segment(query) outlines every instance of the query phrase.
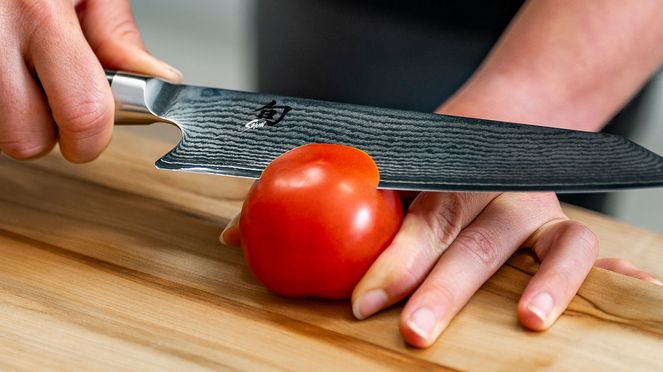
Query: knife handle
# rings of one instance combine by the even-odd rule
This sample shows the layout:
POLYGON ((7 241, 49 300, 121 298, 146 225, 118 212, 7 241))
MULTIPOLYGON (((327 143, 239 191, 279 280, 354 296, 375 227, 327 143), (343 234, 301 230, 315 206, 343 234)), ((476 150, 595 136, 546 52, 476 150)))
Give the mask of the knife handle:
POLYGON ((158 92, 162 81, 153 77, 109 70, 106 70, 106 76, 111 88, 115 101, 115 124, 148 124, 165 121, 150 110, 150 104, 154 99, 155 94, 150 94, 156 91, 158 92))

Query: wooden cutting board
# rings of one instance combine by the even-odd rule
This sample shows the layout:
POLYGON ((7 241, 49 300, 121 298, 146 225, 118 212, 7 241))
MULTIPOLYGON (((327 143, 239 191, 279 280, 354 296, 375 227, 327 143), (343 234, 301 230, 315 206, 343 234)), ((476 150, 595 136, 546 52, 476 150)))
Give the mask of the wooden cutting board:
MULTIPOLYGON (((118 128, 109 150, 97 161, 83 166, 65 163, 57 152, 37 161, 19 162, 0 156, 0 369, 78 369, 137 370, 228 369, 251 370, 292 369, 305 370, 376 369, 464 369, 499 370, 516 368, 595 369, 663 369, 663 288, 595 268, 570 307, 551 330, 541 333, 527 331, 520 326, 515 316, 518 297, 537 265, 528 253, 517 254, 488 281, 432 347, 422 351, 405 346, 397 330, 400 304, 365 321, 354 321, 349 301, 287 300, 265 290, 245 267, 241 251, 219 245, 217 238, 223 226, 239 209, 250 182, 231 178, 159 171, 151 163, 171 147, 168 142, 145 136, 146 129, 118 128)), ((662 279, 663 275, 663 236, 617 222, 577 208, 566 207, 567 214, 589 225, 600 237, 603 256, 624 256, 662 279)), ((147 135, 161 132, 164 127, 147 129, 147 135)))

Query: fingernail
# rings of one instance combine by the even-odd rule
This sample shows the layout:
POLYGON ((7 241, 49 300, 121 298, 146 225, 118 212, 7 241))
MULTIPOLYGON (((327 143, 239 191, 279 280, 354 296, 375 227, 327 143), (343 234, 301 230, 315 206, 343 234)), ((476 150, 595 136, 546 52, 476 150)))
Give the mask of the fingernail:
POLYGON ((437 320, 435 315, 429 308, 423 307, 414 312, 410 317, 408 321, 408 325, 410 329, 422 338, 426 340, 430 339, 436 325, 437 320))
POLYGON ((219 241, 224 245, 229 246, 239 246, 241 243, 241 237, 239 236, 240 232, 238 227, 241 214, 238 213, 228 222, 221 233, 219 237, 219 241))
POLYGON ((541 292, 533 297, 528 304, 527 309, 535 315, 545 324, 552 310, 554 305, 554 301, 552 296, 547 292, 541 292))
POLYGON ((228 227, 225 227, 223 231, 221 233, 219 237, 219 240, 222 245, 227 245, 227 243, 224 237, 224 235, 228 229, 228 227))
POLYGON ((159 61, 161 64, 166 73, 165 73, 163 77, 171 81, 176 82, 181 82, 183 75, 179 70, 163 61, 159 61))
POLYGON ((219 237, 219 239, 220 243, 224 245, 228 245, 228 241, 225 237, 226 233, 230 230, 232 224, 232 220, 230 223, 228 223, 221 233, 219 237))
POLYGON ((360 296, 353 304, 353 313, 356 318, 362 320, 372 315, 382 309, 387 304, 388 300, 386 292, 381 289, 373 289, 360 296))
POLYGON ((149 75, 154 75, 175 83, 179 83, 182 79, 182 73, 171 65, 152 55, 148 52, 144 50, 138 50, 139 58, 142 62, 143 68, 146 70, 142 72, 149 75))
POLYGON ((224 228, 219 237, 219 240, 221 244, 228 246, 233 246, 234 244, 231 237, 226 237, 231 227, 230 224, 224 228))

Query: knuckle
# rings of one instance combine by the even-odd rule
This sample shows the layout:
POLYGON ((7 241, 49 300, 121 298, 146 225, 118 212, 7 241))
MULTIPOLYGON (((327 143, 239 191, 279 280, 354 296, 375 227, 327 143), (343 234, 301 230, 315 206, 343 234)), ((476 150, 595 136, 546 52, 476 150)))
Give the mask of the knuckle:
POLYGON ((446 286, 441 282, 432 281, 426 285, 425 290, 428 296, 433 299, 435 303, 440 304, 444 304, 453 308, 454 310, 457 303, 456 301, 456 297, 452 291, 446 286))
POLYGON ((511 193, 502 194, 515 200, 529 204, 534 204, 554 202, 558 201, 557 197, 555 193, 550 193, 524 192, 517 192, 511 193))
POLYGON ((16 159, 28 159, 36 157, 44 153, 50 146, 49 144, 36 142, 26 138, 27 139, 4 140, 0 140, 0 147, 3 152, 16 159))
POLYGON ((611 263, 612 267, 616 268, 617 271, 621 271, 634 268, 633 267, 633 265, 628 261, 624 259, 619 258, 615 258, 611 263))
POLYGON ((602 258, 595 261, 595 266, 608 270, 613 271, 615 271, 620 267, 624 265, 625 260, 617 258, 602 258))
POLYGON ((498 264, 499 258, 499 254, 498 247, 493 237, 486 230, 474 228, 468 228, 459 235, 455 242, 457 244, 464 250, 468 252, 476 261, 485 266, 494 267, 498 264))
POLYGON ((405 296, 415 289, 424 279, 427 271, 417 270, 411 266, 404 267, 398 267, 394 270, 390 270, 383 282, 383 286, 387 289, 388 293, 391 293, 397 296, 405 296))
POLYGON ((625 259, 617 258, 604 258, 596 261, 595 266, 603 268, 607 270, 619 273, 625 273, 633 271, 639 271, 639 269, 631 262, 625 259))
POLYGON ((56 120, 61 130, 72 136, 80 138, 85 138, 96 135, 103 129, 105 124, 111 121, 113 114, 110 108, 99 100, 89 100, 89 101, 77 104, 70 104, 62 108, 56 120))
POLYGON ((37 30, 46 28, 47 29, 61 21, 59 14, 57 2, 52 0, 24 0, 19 2, 25 17, 30 21, 25 24, 32 26, 33 30, 37 30))
POLYGON ((433 239, 434 244, 431 245, 437 254, 441 254, 454 240, 460 233, 463 227, 463 214, 464 200, 462 194, 458 193, 452 193, 445 196, 441 201, 437 203, 436 207, 431 211, 430 218, 426 218, 429 230, 433 235, 433 239))
POLYGON ((422 283, 430 270, 430 266, 436 261, 422 263, 417 251, 411 254, 394 256, 386 255, 380 256, 365 276, 370 276, 372 282, 377 282, 390 293, 401 296, 409 294, 422 283))
POLYGON ((590 229, 580 222, 574 221, 565 221, 560 223, 560 235, 572 238, 573 239, 582 243, 578 245, 578 249, 582 249, 587 254, 595 259, 598 255, 599 249, 599 239, 590 229))
POLYGON ((501 207, 508 209, 518 205, 520 211, 527 211, 528 216, 532 220, 548 219, 552 215, 562 215, 563 213, 558 199, 555 193, 518 192, 514 193, 505 193, 493 201, 493 205, 501 204, 501 207))
POLYGON ((125 18, 115 24, 111 31, 111 35, 115 37, 122 38, 130 37, 135 38, 139 38, 140 34, 132 18, 125 18))
POLYGON ((618 271, 625 272, 623 273, 630 272, 645 272, 641 270, 631 262, 627 260, 623 259, 619 259, 616 264, 618 268, 617 272, 618 271))
POLYGON ((142 38, 132 18, 127 18, 119 21, 112 27, 110 32, 104 35, 95 42, 92 46, 95 53, 100 54, 108 53, 110 51, 115 51, 117 47, 118 43, 122 43, 127 40, 134 40, 142 45, 142 38))

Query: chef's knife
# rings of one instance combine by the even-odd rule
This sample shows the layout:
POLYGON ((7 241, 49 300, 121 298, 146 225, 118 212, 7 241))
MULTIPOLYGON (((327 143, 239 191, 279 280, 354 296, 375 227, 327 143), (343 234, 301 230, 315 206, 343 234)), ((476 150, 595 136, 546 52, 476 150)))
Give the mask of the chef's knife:
POLYGON ((116 101, 116 124, 172 123, 181 129, 182 137, 178 145, 155 163, 161 169, 207 173, 253 178, 258 178, 263 170, 274 158, 291 149, 307 143, 336 143, 356 147, 370 154, 378 165, 381 177, 380 187, 394 189, 450 191, 532 191, 587 192, 642 187, 663 186, 663 158, 620 136, 452 116, 389 109, 211 88, 173 84, 151 77, 108 71, 107 75, 116 101))

